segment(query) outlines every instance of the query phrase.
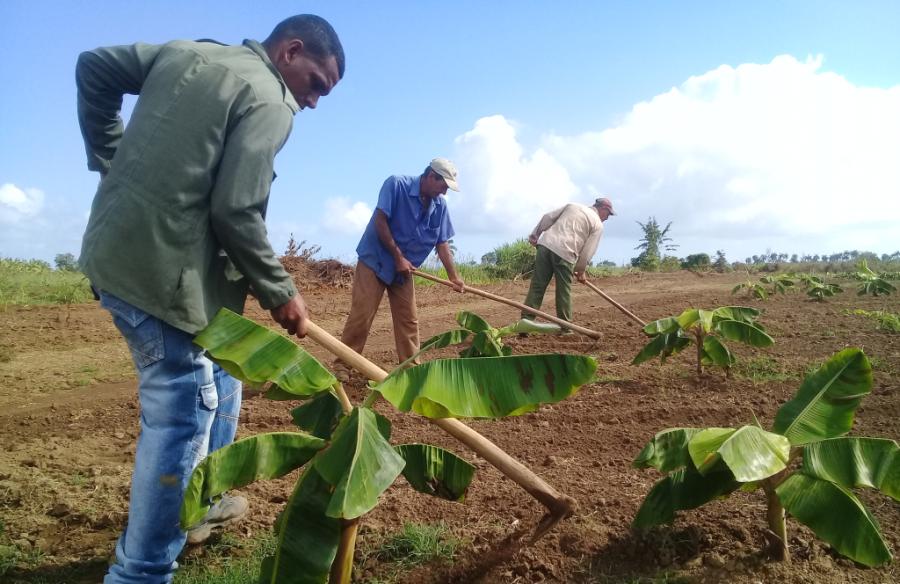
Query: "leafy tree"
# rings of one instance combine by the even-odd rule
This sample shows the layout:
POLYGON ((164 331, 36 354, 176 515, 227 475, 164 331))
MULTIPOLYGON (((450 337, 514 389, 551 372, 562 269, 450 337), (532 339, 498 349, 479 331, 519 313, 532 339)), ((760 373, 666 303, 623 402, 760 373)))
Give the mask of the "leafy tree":
POLYGON ((500 279, 518 279, 530 274, 533 270, 536 256, 536 249, 525 239, 518 239, 513 242, 503 244, 482 257, 482 262, 485 263, 491 276, 500 279))
POLYGON ((270 384, 266 398, 306 400, 290 413, 301 432, 275 432, 251 436, 211 453, 194 471, 187 486, 181 512, 181 525, 186 529, 204 517, 214 497, 257 480, 277 478, 302 468, 293 492, 276 524, 277 540, 275 553, 263 560, 260 582, 275 584, 295 583, 350 583, 357 527, 362 516, 376 506, 380 496, 402 473, 409 485, 423 493, 453 501, 462 501, 475 471, 474 466, 447 450, 427 444, 390 444, 391 423, 371 407, 382 397, 399 410, 433 418, 496 418, 519 415, 567 398, 593 378, 597 363, 590 357, 573 355, 532 355, 496 358, 436 360, 397 370, 372 386, 364 403, 354 408, 336 378, 307 352, 283 336, 225 309, 194 340, 228 371, 250 384, 270 384))
POLYGON ((900 449, 895 441, 886 439, 847 437, 860 401, 872 391, 872 369, 861 349, 849 348, 836 354, 819 369, 806 377, 793 399, 778 409, 771 431, 763 430, 759 422, 737 428, 672 428, 659 432, 640 452, 632 465, 638 468, 654 467, 668 475, 654 485, 639 509, 631 525, 639 529, 672 522, 678 511, 696 508, 737 491, 762 490, 766 496, 768 525, 774 550, 780 559, 789 560, 785 511, 810 528, 816 535, 830 544, 837 552, 867 566, 878 566, 893 559, 876 520, 853 491, 867 486, 900 502, 900 449), (799 458, 801 465, 791 464, 799 458))
POLYGON ((696 347, 696 368, 698 379, 702 374, 702 365, 715 365, 725 368, 726 374, 730 376, 730 369, 735 361, 734 357, 719 337, 744 343, 756 347, 767 347, 775 342, 764 330, 762 326, 755 322, 761 312, 753 308, 736 306, 727 306, 710 310, 689 308, 677 316, 669 317, 652 322, 644 327, 643 332, 653 338, 633 360, 631 364, 636 365, 659 355, 662 363, 669 357, 681 351, 693 341, 696 347))
POLYGON ((57 254, 54 259, 55 265, 57 270, 74 272, 79 270, 77 261, 74 255, 70 253, 64 253, 60 254, 57 254))
POLYGON ((722 273, 729 271, 730 267, 723 250, 716 250, 716 258, 712 265, 717 272, 722 273))
POLYGON ((659 269, 663 251, 674 251, 678 247, 668 235, 672 222, 668 223, 665 228, 661 228, 655 217, 650 217, 646 224, 637 221, 643 231, 641 242, 635 249, 642 250, 638 256, 632 259, 632 265, 646 271, 655 271, 659 269))
POLYGON ((709 255, 705 253, 699 253, 697 254, 689 254, 681 263, 681 268, 686 269, 699 269, 708 268, 711 264, 711 260, 709 255))

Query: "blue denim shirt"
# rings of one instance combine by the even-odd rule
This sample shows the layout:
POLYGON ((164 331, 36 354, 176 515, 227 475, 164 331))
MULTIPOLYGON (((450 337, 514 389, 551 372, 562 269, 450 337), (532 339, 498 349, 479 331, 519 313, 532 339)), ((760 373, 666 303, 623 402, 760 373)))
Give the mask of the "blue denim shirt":
MULTIPOLYGON (((407 260, 417 267, 422 264, 437 244, 445 242, 454 236, 454 231, 444 196, 435 197, 427 209, 423 209, 419 194, 420 177, 394 175, 385 180, 380 192, 377 207, 386 215, 393 238, 407 260)), ((389 285, 403 282, 403 276, 397 274, 393 256, 379 240, 375 226, 374 212, 356 249, 360 260, 373 270, 379 279, 389 285)))

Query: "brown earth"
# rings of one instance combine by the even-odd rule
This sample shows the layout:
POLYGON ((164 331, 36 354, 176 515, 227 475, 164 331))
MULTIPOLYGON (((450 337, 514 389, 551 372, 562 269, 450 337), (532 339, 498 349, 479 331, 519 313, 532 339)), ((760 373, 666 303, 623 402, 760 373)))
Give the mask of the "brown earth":
MULTIPOLYGON (((759 302, 731 297, 730 287, 747 276, 680 274, 632 275, 599 280, 594 283, 646 321, 675 314, 689 306, 708 307, 748 303, 764 310, 761 321, 777 341, 772 348, 755 350, 731 344, 740 361, 779 379, 757 382, 739 374, 728 380, 717 370, 696 381, 688 353, 664 364, 629 365, 644 341, 638 326, 584 286, 575 286, 575 322, 603 332, 600 343, 577 335, 509 340, 516 353, 563 352, 590 354, 598 359, 598 380, 568 400, 518 418, 470 422, 473 427, 530 467, 558 490, 578 499, 578 511, 535 545, 520 550, 517 543, 542 517, 543 508, 511 481, 426 421, 378 406, 393 422, 393 442, 424 441, 452 448, 478 466, 465 504, 444 502, 415 493, 399 480, 364 520, 359 548, 366 549, 407 522, 442 523, 466 543, 452 564, 432 564, 397 576, 395 567, 370 558, 357 564, 358 580, 382 579, 391 574, 405 582, 636 582, 654 578, 692 582, 883 583, 900 581, 897 567, 866 569, 842 558, 795 521, 789 520, 791 564, 770 563, 763 553, 765 509, 760 493, 741 493, 679 516, 674 525, 636 534, 628 526, 641 501, 660 475, 630 467, 635 454, 659 429, 676 426, 737 426, 758 419, 769 426, 778 407, 793 395, 806 371, 845 346, 863 347, 875 366, 874 389, 857 413, 855 434, 895 439, 900 435, 900 335, 876 330, 873 322, 844 312, 852 308, 900 310, 899 298, 858 298, 850 290, 825 303, 813 303, 796 293, 759 302)), ((0 315, 0 546, 15 546, 28 560, 4 576, 14 582, 99 582, 126 516, 129 480, 139 415, 129 355, 106 313, 91 303, 66 308, 11 308, 0 315)), ((518 319, 517 310, 469 294, 461 295, 439 286, 420 286, 417 293, 422 338, 453 327, 456 310, 474 310, 497 326, 518 319)), ((269 530, 296 479, 296 474, 244 488, 252 506, 251 517, 231 530, 246 538, 269 530)), ((338 335, 350 301, 343 270, 331 269, 337 287, 303 286, 315 322, 338 335)), ((291 428, 288 403, 267 401, 248 389, 238 436, 291 428)), ((900 505, 878 494, 862 493, 893 552, 900 550, 900 505)), ((387 369, 395 361, 389 315, 385 305, 375 322, 365 355, 387 369)), ((528 283, 513 282, 484 287, 495 294, 521 301, 528 283)), ((349 385, 353 401, 363 398, 362 379, 354 378, 349 385)), ((302 344, 327 364, 332 359, 309 340, 302 344)), ((250 317, 269 323, 267 312, 251 308, 250 317)), ((552 311, 552 288, 547 297, 552 311)))

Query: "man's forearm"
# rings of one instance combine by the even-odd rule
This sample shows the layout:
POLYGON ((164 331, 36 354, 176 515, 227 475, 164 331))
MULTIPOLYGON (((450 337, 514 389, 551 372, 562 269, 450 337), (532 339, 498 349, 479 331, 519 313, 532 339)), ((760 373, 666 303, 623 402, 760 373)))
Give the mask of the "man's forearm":
POLYGON ((446 270, 450 280, 455 280, 459 278, 454 264, 453 257, 448 244, 445 242, 437 245, 436 250, 439 258, 446 270))
POLYGON ((387 221, 387 218, 383 211, 376 209, 375 223, 376 233, 379 239, 382 244, 396 260, 398 260, 405 257, 394 239, 387 221))

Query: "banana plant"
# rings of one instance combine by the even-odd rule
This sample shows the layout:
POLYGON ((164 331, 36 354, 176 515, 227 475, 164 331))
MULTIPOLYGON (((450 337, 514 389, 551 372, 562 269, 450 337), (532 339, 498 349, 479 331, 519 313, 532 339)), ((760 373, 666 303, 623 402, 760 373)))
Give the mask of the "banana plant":
POLYGON ((460 344, 470 339, 470 344, 460 352, 460 356, 465 358, 474 357, 491 357, 510 356, 512 348, 502 343, 503 337, 515 334, 562 334, 562 328, 558 325, 550 323, 537 323, 528 319, 522 319, 504 327, 494 328, 484 319, 475 313, 467 311, 460 311, 456 316, 456 321, 462 328, 448 331, 434 336, 422 343, 420 351, 410 361, 425 351, 460 344))
POLYGON ((768 275, 760 278, 760 282, 764 284, 768 284, 772 285, 771 295, 774 295, 778 293, 785 294, 787 290, 791 289, 795 286, 795 282, 787 274, 783 274, 779 275, 768 275))
POLYGON ((741 291, 744 290, 747 296, 761 300, 766 300, 768 297, 768 293, 765 287, 761 284, 752 280, 748 280, 738 284, 731 291, 732 295, 736 294, 741 291))
POLYGON ((858 270, 853 276, 860 281, 859 287, 857 292, 859 296, 870 294, 874 296, 888 295, 896 291, 896 287, 885 279, 880 276, 869 268, 865 259, 858 263, 858 270))
POLYGON ((435 360, 407 368, 398 368, 380 383, 372 383, 365 402, 353 408, 336 377, 306 351, 288 339, 224 308, 194 340, 226 371, 250 384, 269 384, 266 398, 304 400, 290 414, 299 431, 266 433, 245 438, 210 454, 196 467, 188 483, 181 511, 181 526, 186 529, 204 518, 216 496, 258 480, 278 478, 298 468, 303 470, 276 525, 277 543, 274 554, 263 561, 261 583, 350 583, 356 531, 361 517, 377 505, 379 497, 402 473, 409 485, 420 492, 453 501, 462 501, 475 472, 472 465, 450 451, 427 444, 390 444, 391 423, 371 407, 382 396, 399 410, 433 418, 483 417, 490 418, 518 415, 566 398, 595 376, 596 363, 591 357, 553 354, 506 357, 435 360))
POLYGON ((839 285, 831 283, 827 283, 821 278, 807 274, 800 274, 799 278, 803 282, 806 289, 807 296, 814 300, 821 302, 825 300, 825 298, 832 297, 837 293, 843 292, 843 290, 839 285))
POLYGON ((698 378, 702 375, 702 366, 711 365, 722 367, 726 370, 726 375, 730 376, 730 369, 736 359, 720 338, 742 342, 754 347, 766 347, 775 343, 756 320, 760 314, 758 310, 749 307, 727 306, 710 310, 689 308, 677 316, 668 317, 649 323, 642 331, 653 339, 638 353, 631 363, 635 366, 659 355, 662 363, 669 357, 682 351, 693 341, 696 346, 696 370, 698 378))
POLYGON ((767 523, 774 556, 789 562, 785 511, 809 528, 841 554, 867 566, 879 566, 893 559, 877 522, 853 490, 861 488, 875 489, 896 501, 900 500, 900 450, 895 440, 846 436, 852 428, 855 414, 862 399, 872 391, 872 369, 862 350, 850 347, 832 356, 821 368, 807 376, 795 396, 778 410, 771 430, 763 430, 758 421, 738 428, 673 428, 660 431, 640 452, 632 464, 638 468, 654 467, 667 475, 652 487, 631 524, 637 529, 673 522, 678 511, 692 509, 738 490, 763 490, 767 504, 767 523))

